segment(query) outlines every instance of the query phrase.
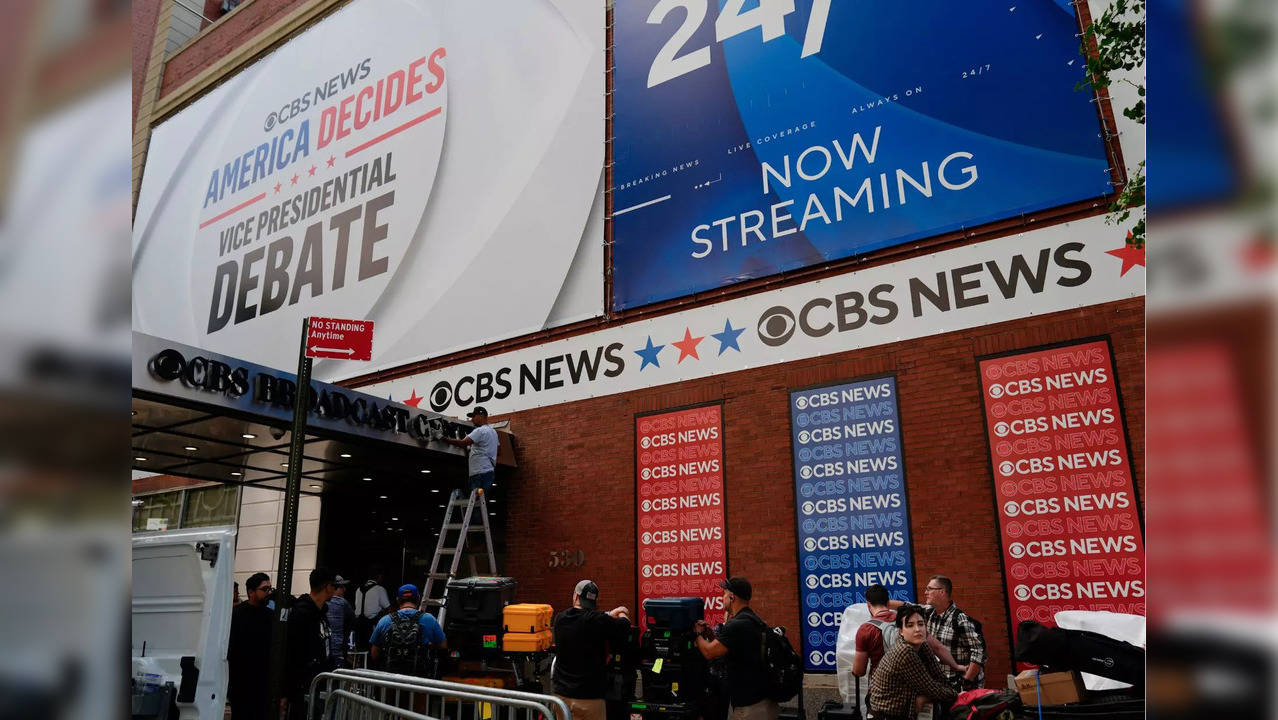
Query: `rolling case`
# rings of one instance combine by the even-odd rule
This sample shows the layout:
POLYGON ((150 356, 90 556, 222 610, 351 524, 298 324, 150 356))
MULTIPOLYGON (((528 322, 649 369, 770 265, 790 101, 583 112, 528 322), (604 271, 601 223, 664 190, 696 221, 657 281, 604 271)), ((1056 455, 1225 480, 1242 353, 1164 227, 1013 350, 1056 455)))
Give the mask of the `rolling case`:
POLYGON ((1094 632, 1047 627, 1034 621, 1022 621, 1018 627, 1015 648, 1015 659, 1021 662, 1044 666, 1053 670, 1074 670, 1130 684, 1137 688, 1143 688, 1145 681, 1145 651, 1139 647, 1094 632))

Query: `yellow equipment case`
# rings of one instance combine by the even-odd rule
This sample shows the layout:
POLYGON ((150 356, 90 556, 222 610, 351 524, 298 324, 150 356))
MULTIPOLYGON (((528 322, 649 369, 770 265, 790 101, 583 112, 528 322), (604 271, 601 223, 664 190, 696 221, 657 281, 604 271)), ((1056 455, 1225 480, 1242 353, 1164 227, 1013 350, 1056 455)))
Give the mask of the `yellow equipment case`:
POLYGON ((503 608, 503 624, 505 633, 515 633, 528 634, 539 633, 549 629, 553 613, 552 605, 545 604, 534 604, 525 603, 508 605, 503 608))
POLYGON ((521 633, 507 632, 502 636, 503 652, 544 652, 550 648, 553 640, 553 634, 551 630, 547 629, 534 633, 521 633))

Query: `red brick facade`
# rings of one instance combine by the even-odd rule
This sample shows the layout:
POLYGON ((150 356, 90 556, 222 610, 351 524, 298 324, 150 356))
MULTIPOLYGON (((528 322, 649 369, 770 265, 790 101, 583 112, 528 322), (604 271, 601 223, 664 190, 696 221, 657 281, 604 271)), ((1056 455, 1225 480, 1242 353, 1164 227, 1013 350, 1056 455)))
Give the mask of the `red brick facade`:
POLYGON ((723 402, 728 557, 731 573, 747 575, 755 585, 755 606, 771 623, 787 626, 795 638, 800 625, 788 390, 883 373, 897 374, 917 587, 935 572, 953 577, 956 603, 984 622, 990 653, 987 675, 994 686, 1011 669, 1007 614, 987 444, 984 433, 976 357, 1088 337, 1107 336, 1112 342, 1138 490, 1144 496, 1144 302, 1142 298, 697 380, 522 412, 511 416, 511 428, 518 438, 519 475, 508 487, 508 573, 520 580, 520 598, 565 605, 578 578, 589 577, 599 583, 604 605, 633 604, 636 593, 634 415, 640 413, 708 402, 723 402), (551 550, 584 550, 587 564, 581 569, 549 569, 551 550))

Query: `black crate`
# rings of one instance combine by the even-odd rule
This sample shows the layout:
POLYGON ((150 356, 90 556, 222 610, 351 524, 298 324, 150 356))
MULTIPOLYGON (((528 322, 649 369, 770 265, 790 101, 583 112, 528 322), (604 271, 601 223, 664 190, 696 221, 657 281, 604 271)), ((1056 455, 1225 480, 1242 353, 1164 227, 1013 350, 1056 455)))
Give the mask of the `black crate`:
POLYGON ((651 598, 643 600, 643 606, 647 619, 647 627, 675 630, 691 630, 697 620, 704 620, 704 599, 699 597, 676 597, 674 598, 651 598))
POLYGON ((672 661, 661 658, 643 661, 640 668, 643 699, 648 702, 669 703, 696 703, 702 700, 706 691, 708 680, 708 665, 699 654, 696 658, 689 657, 679 661, 672 661), (660 672, 655 671, 660 666, 660 672))
POLYGON ((695 635, 689 631, 651 629, 645 631, 642 636, 640 657, 644 659, 651 660, 657 658, 663 658, 676 660, 693 655, 700 657, 700 653, 695 644, 695 635))
POLYGON ((516 582, 513 578, 477 576, 463 579, 454 579, 448 583, 448 596, 444 631, 451 638, 453 627, 468 632, 492 629, 492 634, 501 635, 503 628, 503 608, 514 601, 516 582))

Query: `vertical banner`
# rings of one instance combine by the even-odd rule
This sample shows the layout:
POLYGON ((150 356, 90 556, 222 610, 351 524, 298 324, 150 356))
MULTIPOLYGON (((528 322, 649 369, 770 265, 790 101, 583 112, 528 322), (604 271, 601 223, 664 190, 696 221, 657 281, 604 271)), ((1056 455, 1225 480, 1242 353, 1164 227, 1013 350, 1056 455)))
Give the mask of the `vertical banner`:
POLYGON ((647 627, 642 605, 646 598, 675 597, 704 597, 707 621, 713 624, 723 621, 722 591, 717 584, 727 575, 727 555, 724 501, 722 410, 720 404, 636 417, 637 522, 639 627, 647 627))
POLYGON ((865 588, 877 583, 886 587, 894 600, 914 601, 913 569, 895 377, 885 377, 791 392, 790 401, 798 534, 800 597, 803 620, 803 652, 807 670, 834 671, 839 619, 846 606, 865 601, 865 588))
POLYGON ((1108 344, 1102 340, 981 360, 979 366, 1001 534, 1007 596, 1013 626, 1026 619, 1054 626, 1055 613, 1064 610, 1091 610, 1145 615, 1144 545, 1117 388, 1108 344))

